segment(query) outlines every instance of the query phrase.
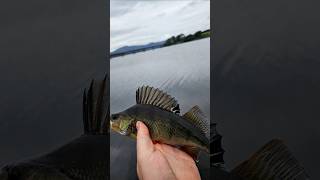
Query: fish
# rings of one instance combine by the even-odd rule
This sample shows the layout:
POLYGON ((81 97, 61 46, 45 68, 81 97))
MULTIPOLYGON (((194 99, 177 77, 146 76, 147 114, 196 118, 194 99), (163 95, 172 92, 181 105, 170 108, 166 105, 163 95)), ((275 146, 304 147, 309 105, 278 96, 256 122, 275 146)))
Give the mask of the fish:
POLYGON ((162 143, 178 147, 196 159, 200 151, 209 153, 209 140, 208 136, 209 130, 208 126, 209 122, 206 117, 197 105, 193 107, 183 115, 180 115, 180 108, 176 99, 163 91, 149 86, 141 86, 136 91, 136 104, 121 112, 112 114, 110 118, 110 128, 114 131, 122 135, 135 139, 137 134, 136 124, 137 120, 143 122, 149 129, 151 139, 155 142, 162 143))
POLYGON ((222 136, 217 132, 216 127, 216 123, 211 124, 210 139, 210 164, 211 178, 221 180, 227 179, 238 180, 280 180, 284 179, 289 180, 311 180, 305 169, 300 165, 298 161, 290 151, 288 147, 285 144, 283 140, 277 139, 273 139, 268 142, 264 145, 257 151, 250 156, 247 160, 243 161, 238 165, 230 171, 226 171, 225 163, 223 157, 225 151, 222 147, 222 141, 221 143, 222 136))
POLYGON ((8 164, 1 168, 0 173, 0 180, 102 180, 109 179, 109 166, 108 162, 109 152, 108 140, 109 132, 109 120, 110 116, 109 109, 109 89, 105 86, 109 80, 107 76, 103 80, 98 81, 92 80, 88 92, 85 88, 83 95, 83 134, 71 141, 52 151, 42 155, 26 160, 8 164))

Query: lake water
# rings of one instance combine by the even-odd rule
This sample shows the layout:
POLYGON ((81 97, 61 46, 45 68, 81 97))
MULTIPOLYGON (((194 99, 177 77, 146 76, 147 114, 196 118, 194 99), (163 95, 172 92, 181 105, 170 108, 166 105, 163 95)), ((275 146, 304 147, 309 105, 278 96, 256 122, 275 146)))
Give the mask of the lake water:
MULTIPOLYGON (((138 87, 143 85, 147 85, 162 89, 177 99, 181 109, 181 113, 183 114, 195 105, 198 105, 209 119, 210 115, 210 38, 204 39, 144 52, 115 58, 111 59, 110 64, 110 106, 111 113, 119 112, 135 104, 135 92, 138 87)), ((112 179, 136 179, 136 146, 135 142, 127 137, 122 136, 112 132, 110 138, 110 171, 112 179)), ((209 167, 209 158, 205 154, 201 154, 200 159, 200 171, 209 167)))

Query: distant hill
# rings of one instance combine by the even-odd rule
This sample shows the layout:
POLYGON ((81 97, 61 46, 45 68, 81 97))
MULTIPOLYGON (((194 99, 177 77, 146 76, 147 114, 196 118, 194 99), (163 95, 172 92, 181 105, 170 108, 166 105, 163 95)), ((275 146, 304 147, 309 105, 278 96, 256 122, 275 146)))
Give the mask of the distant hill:
POLYGON ((164 45, 165 41, 160 41, 162 42, 154 42, 144 45, 127 46, 122 47, 112 52, 111 53, 111 57, 121 56, 124 55, 128 54, 135 53, 148 50, 162 47, 164 45))
POLYGON ((203 31, 197 31, 196 33, 187 35, 185 36, 184 34, 180 34, 176 36, 172 36, 172 37, 164 41, 157 42, 153 42, 145 45, 125 46, 118 49, 112 52, 111 51, 110 58, 127 55, 128 54, 136 53, 149 50, 173 45, 183 43, 200 39, 210 37, 210 29, 203 31))

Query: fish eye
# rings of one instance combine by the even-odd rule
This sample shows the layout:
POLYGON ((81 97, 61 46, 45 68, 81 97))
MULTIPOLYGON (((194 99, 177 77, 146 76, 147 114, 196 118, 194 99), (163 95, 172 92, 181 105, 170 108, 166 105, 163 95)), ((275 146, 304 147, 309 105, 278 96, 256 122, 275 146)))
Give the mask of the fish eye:
POLYGON ((111 117, 112 120, 117 120, 119 116, 118 114, 112 114, 111 117))

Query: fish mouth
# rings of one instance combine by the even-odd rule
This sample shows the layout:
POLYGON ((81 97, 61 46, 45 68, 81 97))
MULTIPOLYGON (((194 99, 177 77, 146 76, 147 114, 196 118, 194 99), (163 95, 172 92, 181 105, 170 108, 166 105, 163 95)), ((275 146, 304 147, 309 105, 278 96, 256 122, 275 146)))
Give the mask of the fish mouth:
POLYGON ((120 134, 125 136, 129 135, 129 131, 127 130, 120 130, 119 132, 120 134))
POLYGON ((114 121, 110 121, 110 127, 113 131, 117 132, 122 135, 126 136, 130 134, 130 131, 128 129, 130 128, 123 130, 120 129, 118 124, 113 122, 114 121))

